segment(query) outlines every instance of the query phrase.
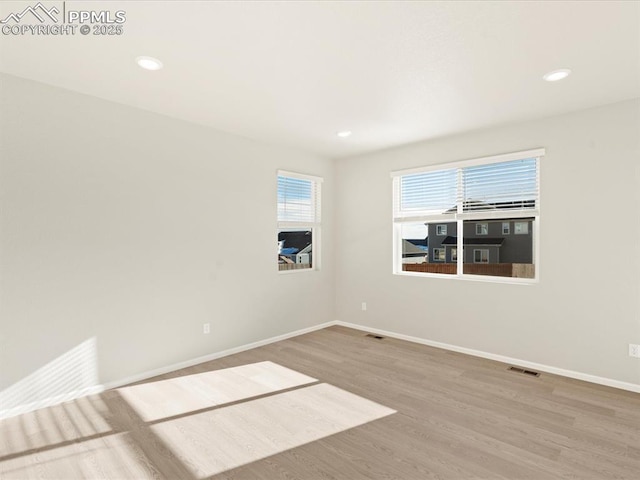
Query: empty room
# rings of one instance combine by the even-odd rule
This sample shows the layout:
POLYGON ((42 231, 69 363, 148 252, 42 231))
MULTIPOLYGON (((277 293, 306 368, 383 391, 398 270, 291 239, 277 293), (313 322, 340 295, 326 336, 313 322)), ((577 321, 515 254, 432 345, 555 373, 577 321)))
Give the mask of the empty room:
POLYGON ((640 470, 640 1, 118 1, 0 1, 0 479, 149 479, 210 480, 638 479, 640 470))

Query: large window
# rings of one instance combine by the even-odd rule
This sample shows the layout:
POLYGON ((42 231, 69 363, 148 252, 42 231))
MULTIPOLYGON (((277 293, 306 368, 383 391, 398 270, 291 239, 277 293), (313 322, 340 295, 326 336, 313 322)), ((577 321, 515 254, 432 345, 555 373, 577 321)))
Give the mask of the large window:
POLYGON ((537 266, 540 210, 539 191, 539 165, 544 149, 535 150, 403 171, 393 172, 394 252, 394 273, 399 274, 434 276, 442 275, 473 278, 508 278, 513 282, 530 282, 539 278, 537 266), (427 254, 419 264, 406 262, 406 243, 416 243, 416 232, 420 232, 419 238, 427 254))
POLYGON ((278 271, 298 271, 319 269, 319 251, 321 216, 321 178, 284 171, 278 171, 277 181, 278 267, 278 271))

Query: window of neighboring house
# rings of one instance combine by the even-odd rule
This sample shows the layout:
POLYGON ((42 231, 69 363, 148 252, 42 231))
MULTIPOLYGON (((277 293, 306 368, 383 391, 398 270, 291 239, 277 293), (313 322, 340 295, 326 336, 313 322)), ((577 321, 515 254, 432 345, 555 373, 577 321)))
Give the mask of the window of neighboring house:
POLYGON ((476 235, 488 235, 488 223, 477 223, 476 226, 476 235))
POLYGON ((515 222, 514 225, 514 232, 516 235, 521 234, 527 234, 529 233, 528 222, 515 222))
POLYGON ((539 247, 539 166, 545 150, 539 149, 479 159, 401 171, 393 173, 394 273, 431 276, 446 274, 475 279, 508 278, 510 282, 530 282, 538 279, 536 266, 539 247), (427 238, 427 244, 433 255, 419 269, 403 264, 403 225, 425 223, 433 238, 427 238), (511 233, 511 222, 517 234, 529 233, 527 237, 500 237, 499 232, 506 236, 511 233), (451 251, 449 259, 445 259, 443 241, 451 251), (461 252, 462 260, 458 263, 457 250, 461 252), (490 264, 489 250, 493 251, 490 264), (495 238, 488 234, 495 231, 495 238), (440 265, 429 266, 437 261, 440 265))
POLYGON ((322 178, 278 170, 277 183, 278 271, 307 271, 319 268, 319 253, 321 218, 321 188, 322 178))
POLYGON ((474 249, 474 263, 489 263, 489 250, 487 249, 474 249))
POLYGON ((433 256, 433 260, 439 262, 444 262, 446 259, 446 253, 445 255, 446 250, 443 248, 434 248, 433 251, 434 255, 433 256))

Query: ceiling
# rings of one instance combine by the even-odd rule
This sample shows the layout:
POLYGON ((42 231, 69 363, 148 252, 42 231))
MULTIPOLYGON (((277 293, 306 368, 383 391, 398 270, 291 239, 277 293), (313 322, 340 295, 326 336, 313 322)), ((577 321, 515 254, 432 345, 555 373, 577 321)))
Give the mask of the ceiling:
MULTIPOLYGON (((569 2, 323 2, 86 2, 66 1, 66 10, 126 10, 126 21, 122 36, 0 36, 0 71, 193 122, 251 138, 338 158, 489 126, 547 116, 640 96, 640 2, 569 2), (166 65, 154 73, 140 69, 133 59, 142 55, 157 57, 166 65), (569 67, 574 73, 564 81, 551 83, 541 80, 544 72, 569 67), (341 129, 354 131, 346 140, 335 136, 341 129)), ((35 2, 1 2, 1 19, 35 2)), ((43 0, 46 8, 63 3, 43 0)))

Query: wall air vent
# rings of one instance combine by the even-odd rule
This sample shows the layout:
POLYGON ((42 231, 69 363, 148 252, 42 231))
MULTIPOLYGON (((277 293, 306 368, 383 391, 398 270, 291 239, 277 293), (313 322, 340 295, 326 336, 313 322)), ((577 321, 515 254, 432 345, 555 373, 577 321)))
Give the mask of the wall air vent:
POLYGON ((525 369, 518 367, 511 366, 507 369, 510 371, 527 375, 532 376, 539 377, 541 373, 530 370, 525 369))

